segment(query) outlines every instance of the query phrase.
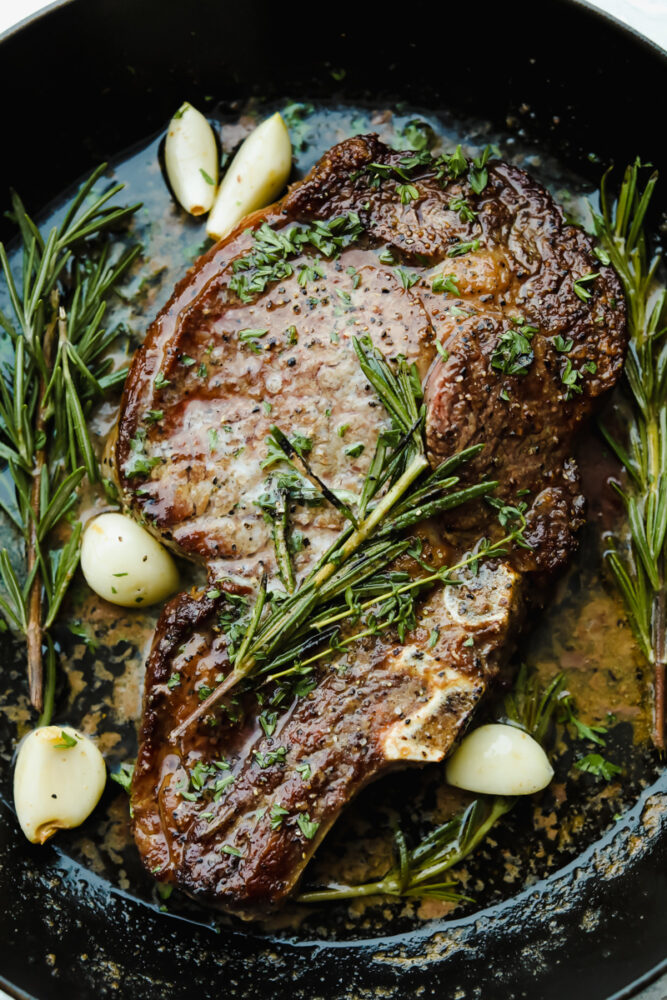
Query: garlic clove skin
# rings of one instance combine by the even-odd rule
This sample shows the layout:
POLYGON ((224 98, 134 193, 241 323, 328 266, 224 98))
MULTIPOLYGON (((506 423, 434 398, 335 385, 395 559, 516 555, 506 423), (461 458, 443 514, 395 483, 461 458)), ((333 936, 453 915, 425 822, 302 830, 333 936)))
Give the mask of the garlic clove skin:
POLYGON ((99 801, 106 783, 106 768, 104 760, 96 745, 86 736, 69 726, 45 726, 32 731, 20 745, 14 773, 14 803, 18 819, 24 834, 30 842, 42 844, 58 830, 77 827, 89 816, 99 801))
POLYGON ((111 603, 127 607, 147 606, 162 601, 178 588, 179 578, 174 560, 165 548, 148 532, 130 517, 119 513, 103 513, 88 523, 83 535, 81 549, 81 567, 87 583, 95 593, 111 603))
POLYGON ((228 168, 221 182, 213 208, 207 221, 206 233, 215 241, 226 237, 245 216, 272 203, 282 191, 290 174, 292 162, 292 148, 288 130, 280 114, 276 113, 261 124, 245 139, 228 168))
POLYGON ((446 764, 446 779, 449 784, 469 791, 493 795, 508 796, 529 795, 545 788, 551 780, 554 772, 543 749, 535 739, 521 729, 505 724, 491 724, 482 726, 467 734, 446 764))
POLYGON ((214 133, 207 119, 189 103, 185 102, 170 121, 165 142, 164 152, 166 172, 174 195, 182 207, 190 214, 197 216, 209 212, 214 202, 218 179, 218 152, 214 133))

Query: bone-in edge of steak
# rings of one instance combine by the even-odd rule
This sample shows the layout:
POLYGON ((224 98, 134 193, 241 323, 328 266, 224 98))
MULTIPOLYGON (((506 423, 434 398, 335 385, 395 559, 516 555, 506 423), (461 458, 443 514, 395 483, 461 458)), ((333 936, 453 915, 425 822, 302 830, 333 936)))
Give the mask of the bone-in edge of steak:
MULTIPOLYGON (((394 179, 373 186, 363 168, 371 163, 400 165, 401 156, 369 135, 337 145, 278 205, 251 218, 252 231, 266 221, 275 229, 356 210, 365 228, 363 237, 331 262, 311 251, 294 261, 294 273, 246 304, 229 292, 232 262, 253 246, 245 227, 211 250, 179 285, 138 353, 129 378, 118 428, 115 464, 127 503, 181 550, 207 562, 211 580, 232 573, 250 589, 261 567, 275 573, 269 531, 254 501, 265 487, 264 440, 271 423, 311 438, 314 470, 337 489, 358 489, 385 417, 353 357, 350 336, 367 332, 388 357, 403 353, 416 362, 426 387, 428 453, 433 464, 470 443, 486 444, 467 477, 489 473, 500 482, 498 497, 526 502, 531 550, 518 550, 486 568, 472 590, 436 590, 424 603, 416 630, 401 644, 390 633, 317 670, 314 690, 279 707, 275 731, 266 736, 258 724, 259 706, 245 695, 235 724, 223 709, 174 741, 169 736, 227 670, 224 633, 216 626, 216 602, 204 596, 175 598, 163 612, 147 667, 144 710, 133 789, 134 833, 145 864, 156 875, 231 910, 254 914, 286 898, 321 838, 349 799, 367 782, 400 763, 443 759, 506 658, 522 614, 525 573, 540 584, 566 563, 584 515, 573 450, 573 435, 621 371, 626 343, 625 309, 618 278, 593 257, 591 240, 580 230, 567 225, 548 193, 516 166, 491 163, 487 188, 477 197, 464 177, 442 184, 425 164, 410 178, 419 195, 403 205, 394 179), (499 371, 503 337, 528 324, 531 356, 520 374, 499 371), (588 301, 577 296, 573 280, 594 273, 588 301), (388 247, 415 283, 378 258, 388 247), (453 276, 446 295, 431 288, 436 275, 453 276), (253 349, 239 332, 267 329, 253 349), (347 441, 366 445, 361 455, 347 456, 347 441), (164 413, 160 422, 142 422, 151 409, 164 413), (304 288, 298 276, 318 264, 304 288), (449 358, 435 353, 433 340, 441 341, 449 358), (460 211, 463 197, 476 215, 460 211), (459 243, 473 244, 458 256, 459 243)), ((440 560, 453 561, 479 538, 501 530, 490 507, 476 502, 442 520, 440 560)), ((296 566, 302 573, 341 525, 337 514, 326 507, 295 510, 296 524, 310 540, 296 566)))

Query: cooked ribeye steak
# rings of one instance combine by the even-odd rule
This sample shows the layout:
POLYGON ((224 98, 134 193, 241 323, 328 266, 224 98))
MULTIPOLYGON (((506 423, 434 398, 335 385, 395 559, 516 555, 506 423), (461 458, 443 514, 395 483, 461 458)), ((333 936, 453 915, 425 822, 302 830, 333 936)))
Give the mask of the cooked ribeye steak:
MULTIPOLYGON (((278 204, 253 216, 200 260, 176 289, 135 358, 123 399, 116 446, 116 470, 127 505, 182 552, 207 563, 210 590, 175 598, 163 611, 147 666, 143 720, 132 794, 135 838, 149 871, 227 909, 254 914, 284 900, 341 808, 363 785, 397 764, 443 760, 505 660, 522 617, 528 575, 531 601, 573 550, 584 507, 571 446, 577 429, 621 372, 626 341, 625 306, 614 271, 596 259, 590 238, 566 222, 547 192, 518 168, 498 161, 466 170, 457 157, 447 162, 392 151, 371 135, 336 145, 278 204), (203 716, 192 713, 229 672, 229 594, 252 594, 262 572, 278 587, 270 519, 264 516, 262 496, 285 467, 267 463, 267 435, 275 424, 306 454, 313 472, 346 500, 358 494, 387 415, 361 370, 351 341, 367 335, 387 358, 414 361, 425 388, 427 446, 432 465, 472 443, 485 447, 461 472, 471 483, 484 476, 498 481, 497 499, 526 506, 528 548, 513 548, 505 558, 480 564, 477 576, 461 573, 459 587, 439 587, 426 596, 407 635, 388 630, 333 654, 300 685, 272 685, 231 694, 203 716)), ((504 530, 492 505, 474 500, 421 528, 423 562, 451 565, 484 537, 497 538, 504 530)), ((294 505, 290 517, 298 534, 297 579, 310 569, 344 524, 334 505, 294 505)), ((398 566, 414 576, 420 566, 406 553, 398 566)))

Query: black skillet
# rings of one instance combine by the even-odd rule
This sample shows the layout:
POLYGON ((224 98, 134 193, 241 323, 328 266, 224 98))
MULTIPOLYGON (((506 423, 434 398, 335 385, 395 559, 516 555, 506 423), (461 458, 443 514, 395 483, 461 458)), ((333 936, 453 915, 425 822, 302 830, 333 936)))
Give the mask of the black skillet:
MULTIPOLYGON (((667 76, 667 57, 631 31, 579 4, 545 0, 502 3, 308 4, 288 8, 257 0, 235 4, 212 0, 75 0, 55 5, 0 41, 1 144, 0 149, 0 200, 14 184, 31 205, 42 205, 89 168, 158 130, 186 93, 195 103, 211 92, 229 100, 254 94, 328 99, 334 87, 342 100, 359 103, 379 95, 489 120, 498 128, 511 126, 595 182, 602 162, 624 162, 636 153, 667 170, 662 104, 667 76), (333 83, 330 68, 346 68, 344 81, 333 83)), ((667 779, 643 790, 634 809, 570 865, 505 902, 460 919, 425 925, 418 931, 354 941, 270 940, 248 928, 214 934, 209 928, 157 913, 76 866, 65 868, 55 848, 30 849, 7 808, 0 809, 0 985, 12 995, 45 998, 127 998, 318 997, 584 998, 627 997, 658 974, 667 953, 667 779)), ((655 221, 659 223, 667 189, 663 182, 655 221)), ((2 656, 7 670, 11 647, 5 644, 2 656)))

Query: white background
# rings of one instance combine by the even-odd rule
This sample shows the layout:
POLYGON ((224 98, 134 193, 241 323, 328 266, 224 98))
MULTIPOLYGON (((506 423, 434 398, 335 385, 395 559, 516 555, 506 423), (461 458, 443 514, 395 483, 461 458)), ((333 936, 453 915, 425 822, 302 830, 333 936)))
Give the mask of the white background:
MULTIPOLYGON (((652 39, 667 50, 667 0, 589 0, 593 5, 612 14, 619 19, 629 24, 652 39)), ((48 5, 36 0, 0 0, 0 34, 34 12, 48 5)), ((644 995, 645 1000, 663 998, 663 980, 644 995)), ((0 988, 0 1000, 11 1000, 4 992, 0 988)))
MULTIPOLYGON (((651 38, 667 50, 667 0, 590 0, 591 4, 610 13, 620 20, 630 24, 642 33, 651 38)), ((0 33, 34 12, 48 5, 38 0, 0 0, 0 33)), ((135 1, 141 4, 141 0, 135 1)))

